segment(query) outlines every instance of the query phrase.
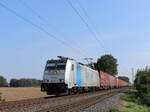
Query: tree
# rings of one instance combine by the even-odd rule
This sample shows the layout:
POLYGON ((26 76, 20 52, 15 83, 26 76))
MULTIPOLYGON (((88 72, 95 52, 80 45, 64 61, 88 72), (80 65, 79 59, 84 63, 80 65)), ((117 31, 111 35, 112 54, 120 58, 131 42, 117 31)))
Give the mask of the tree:
POLYGON ((7 80, 2 76, 0 76, 0 87, 3 87, 8 85, 7 80))
POLYGON ((149 106, 150 106, 150 70, 147 66, 145 69, 138 70, 136 74, 136 78, 135 79, 134 84, 138 92, 138 96, 139 96, 142 102, 143 103, 149 106))
POLYGON ((98 71, 100 71, 100 70, 104 72, 106 72, 114 76, 117 75, 118 71, 117 70, 118 63, 117 65, 117 59, 115 58, 111 55, 107 54, 107 55, 100 56, 102 57, 98 59, 97 64, 98 71))
POLYGON ((119 76, 118 78, 125 81, 129 83, 129 78, 125 76, 119 76))

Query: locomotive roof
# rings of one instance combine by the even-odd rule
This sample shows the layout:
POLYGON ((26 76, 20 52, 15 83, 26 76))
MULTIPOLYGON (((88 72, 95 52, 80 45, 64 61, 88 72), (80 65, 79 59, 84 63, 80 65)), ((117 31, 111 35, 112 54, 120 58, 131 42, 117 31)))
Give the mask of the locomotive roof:
MULTIPOLYGON (((65 58, 61 58, 59 59, 55 59, 47 60, 47 63, 66 63, 68 59, 69 60, 73 60, 73 59, 65 58)), ((94 70, 93 68, 87 65, 80 62, 76 62, 79 64, 90 68, 94 70)), ((74 60, 74 61, 75 61, 76 60, 74 60)))
POLYGON ((66 63, 67 62, 67 58, 66 60, 62 59, 50 59, 52 60, 48 60, 47 63, 66 63))

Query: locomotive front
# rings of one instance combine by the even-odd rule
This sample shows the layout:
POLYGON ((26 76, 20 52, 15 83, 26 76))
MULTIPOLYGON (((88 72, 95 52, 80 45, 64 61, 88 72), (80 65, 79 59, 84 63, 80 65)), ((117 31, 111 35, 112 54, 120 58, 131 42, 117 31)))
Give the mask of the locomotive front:
POLYGON ((41 85, 41 91, 46 91, 48 95, 49 94, 56 94, 56 95, 60 93, 63 93, 67 92, 67 85, 65 83, 65 71, 66 67, 67 59, 59 59, 55 60, 48 60, 46 64, 43 77, 43 81, 41 85))

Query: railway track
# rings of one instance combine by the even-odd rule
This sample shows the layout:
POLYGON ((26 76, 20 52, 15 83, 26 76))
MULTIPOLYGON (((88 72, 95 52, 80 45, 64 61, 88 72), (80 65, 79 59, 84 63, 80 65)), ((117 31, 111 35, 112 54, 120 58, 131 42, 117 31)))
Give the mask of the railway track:
POLYGON ((76 95, 67 96, 57 97, 52 97, 40 98, 25 100, 17 101, 2 103, 0 105, 0 112, 68 112, 78 112, 83 109, 90 107, 92 105, 96 104, 98 102, 102 101, 102 100, 110 97, 126 90, 128 89, 126 88, 122 88, 124 89, 117 89, 101 91, 93 93, 88 93, 76 95))

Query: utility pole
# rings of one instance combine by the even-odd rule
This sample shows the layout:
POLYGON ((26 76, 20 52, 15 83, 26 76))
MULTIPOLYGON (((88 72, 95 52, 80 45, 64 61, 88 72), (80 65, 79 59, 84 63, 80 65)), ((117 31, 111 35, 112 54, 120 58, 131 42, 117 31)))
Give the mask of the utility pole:
POLYGON ((134 68, 132 68, 132 82, 134 85, 134 68))

